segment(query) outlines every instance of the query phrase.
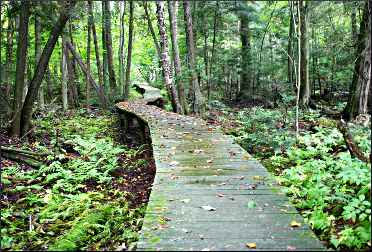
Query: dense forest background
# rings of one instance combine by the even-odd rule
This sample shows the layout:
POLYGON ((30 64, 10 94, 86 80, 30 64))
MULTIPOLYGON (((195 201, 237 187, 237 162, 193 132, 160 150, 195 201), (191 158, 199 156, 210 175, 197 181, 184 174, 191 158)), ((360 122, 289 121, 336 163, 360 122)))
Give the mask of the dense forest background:
MULTIPOLYGON (((67 139, 84 128, 99 136, 99 128, 109 131, 107 124, 93 124, 92 117, 107 123, 111 121, 96 111, 110 111, 117 102, 142 98, 135 85, 146 84, 160 89, 165 103, 166 110, 200 117, 223 127, 226 133, 234 135, 239 143, 282 179, 294 201, 308 219, 313 229, 334 248, 370 248, 370 162, 371 158, 370 117, 372 109, 371 72, 371 1, 125 1, 74 1, 11 0, 0 2, 1 15, 0 58, 0 108, 1 144, 29 150, 54 150, 60 141, 61 134, 67 139), (46 131, 53 140, 43 147, 40 139, 45 138, 46 131), (339 184, 323 185, 326 179, 339 180, 339 184), (301 172, 308 175, 309 180, 298 177, 301 172)), ((23 238, 13 238, 14 230, 7 221, 3 246, 10 248, 23 238)), ((4 147, 2 151, 12 160, 22 159, 10 149, 4 147)), ((17 165, 1 163, 8 168, 6 176, 14 176, 17 165)), ((100 149, 115 159, 115 148, 110 145, 113 149, 100 149)), ((104 242, 95 248, 114 248, 104 242)), ((79 244, 72 248, 94 248, 79 244)), ((94 140, 86 140, 85 145, 94 144, 94 140)), ((134 238, 123 237, 126 243, 134 238)), ((36 240, 41 238, 37 235, 30 238, 36 240)), ((57 209, 46 208, 47 213, 57 209)))

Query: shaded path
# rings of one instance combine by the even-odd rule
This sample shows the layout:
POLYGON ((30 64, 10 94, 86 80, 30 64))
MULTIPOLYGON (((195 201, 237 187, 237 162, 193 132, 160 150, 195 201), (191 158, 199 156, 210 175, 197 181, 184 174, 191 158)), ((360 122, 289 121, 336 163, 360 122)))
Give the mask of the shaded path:
POLYGON ((249 154, 233 141, 232 137, 225 135, 219 130, 206 125, 204 121, 199 119, 167 112, 156 107, 146 105, 142 102, 124 102, 116 104, 120 110, 139 117, 142 121, 147 122, 150 130, 153 148, 153 152, 157 170, 144 221, 137 249, 144 250, 253 250, 247 247, 247 243, 258 250, 323 250, 323 246, 305 223, 294 207, 290 205, 286 196, 280 193, 278 186, 273 183, 267 170, 258 162, 252 159, 249 154))

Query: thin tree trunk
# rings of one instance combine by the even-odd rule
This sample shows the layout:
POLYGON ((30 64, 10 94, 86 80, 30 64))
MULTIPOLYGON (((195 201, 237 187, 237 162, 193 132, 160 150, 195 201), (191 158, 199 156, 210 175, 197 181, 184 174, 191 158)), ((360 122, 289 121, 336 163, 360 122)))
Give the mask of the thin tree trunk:
POLYGON ((124 53, 125 35, 125 27, 124 20, 126 5, 126 1, 120 1, 118 2, 119 6, 119 10, 120 18, 119 17, 120 23, 120 36, 118 57, 119 59, 119 93, 123 95, 124 87, 124 75, 125 71, 124 62, 125 57, 124 53))
POLYGON ((117 87, 116 85, 115 70, 114 72, 113 59, 112 41, 111 28, 111 18, 110 5, 110 1, 108 0, 104 0, 105 4, 104 3, 105 9, 104 8, 105 16, 104 14, 105 20, 105 24, 106 40, 105 42, 107 54, 107 66, 111 91, 111 95, 114 95, 117 87))
POLYGON ((129 3, 129 22, 128 41, 128 46, 127 59, 127 63, 125 77, 125 81, 124 92, 123 96, 124 100, 127 100, 129 96, 130 78, 131 61, 132 53, 133 33, 134 26, 133 24, 134 18, 133 14, 134 10, 134 4, 133 0, 130 0, 129 3))
POLYGON ((177 17, 178 5, 178 1, 170 1, 168 0, 168 5, 169 21, 171 30, 170 31, 172 43, 173 60, 175 73, 175 80, 177 84, 178 97, 182 108, 185 115, 189 112, 188 111, 185 94, 184 91, 184 84, 181 78, 181 63, 179 50, 178 43, 178 32, 177 17))
POLYGON ((89 109, 90 91, 90 83, 89 76, 91 75, 90 70, 90 61, 91 43, 91 28, 90 19, 88 15, 87 27, 88 25, 87 38, 87 55, 86 62, 87 67, 86 82, 86 109, 89 109))
MULTIPOLYGON (((42 29, 40 21, 40 16, 39 18, 38 13, 35 13, 35 25, 35 58, 36 62, 38 62, 40 58, 41 54, 41 37, 42 29)), ((38 93, 39 97, 38 99, 40 108, 44 108, 45 104, 44 97, 44 86, 45 85, 41 84, 40 89, 38 93)), ((36 0, 36 4, 39 4, 38 0, 37 2, 36 0)))
POLYGON ((293 50, 292 46, 293 36, 293 20, 292 9, 290 8, 289 27, 288 41, 287 54, 288 54, 287 61, 287 77, 288 83, 292 83, 293 85, 293 61, 292 63, 293 55, 293 50))
MULTIPOLYGON (((70 57, 70 54, 68 50, 66 51, 67 55, 67 59, 68 77, 68 86, 69 94, 68 98, 70 99, 70 104, 76 109, 79 105, 79 98, 77 88, 76 81, 78 81, 78 75, 76 65, 76 61, 72 55, 70 57)), ((72 34, 73 28, 72 30, 72 25, 70 22, 68 32, 70 41, 74 47, 75 47, 72 34)))
POLYGON ((79 64, 80 68, 86 76, 88 76, 90 82, 96 91, 97 94, 103 107, 103 108, 107 108, 107 99, 104 94, 90 74, 88 74, 87 67, 83 62, 82 58, 81 57, 76 50, 73 45, 69 41, 65 41, 66 48, 71 52, 74 58, 77 62, 79 64))
POLYGON ((11 132, 10 132, 12 136, 20 136, 21 130, 21 116, 22 102, 23 92, 25 84, 25 77, 26 63, 27 53, 28 31, 28 27, 30 12, 30 0, 22 0, 20 13, 19 20, 17 51, 16 73, 15 80, 14 96, 13 109, 13 113, 14 113, 11 125, 11 132))
POLYGON ((13 47, 14 27, 14 20, 11 16, 9 9, 8 12, 8 16, 7 37, 7 43, 6 56, 6 60, 7 64, 5 64, 4 75, 3 77, 5 82, 6 88, 5 93, 6 97, 10 97, 10 92, 12 85, 12 80, 11 75, 13 63, 13 47))
POLYGON ((178 113, 182 113, 182 108, 179 102, 177 90, 172 80, 168 50, 168 43, 165 24, 164 15, 164 1, 157 1, 156 4, 157 9, 156 14, 157 12, 158 26, 160 39, 161 53, 161 63, 163 71, 164 79, 167 90, 171 99, 172 107, 174 112, 178 113))
POLYGON ((45 73, 45 71, 48 66, 49 60, 52 53, 54 49, 56 43, 66 23, 70 16, 71 11, 76 2, 75 0, 71 0, 70 2, 67 2, 58 19, 52 30, 49 38, 43 50, 42 54, 38 63, 33 77, 30 83, 28 92, 22 109, 21 118, 21 126, 22 124, 21 132, 24 136, 30 129, 33 106, 37 92, 40 86, 45 73))
POLYGON ((154 42, 154 43, 159 59, 161 59, 161 50, 158 42, 156 36, 155 31, 153 27, 150 15, 149 15, 147 3, 148 2, 144 1, 143 4, 146 18, 148 23, 148 27, 154 42))
POLYGON ((64 111, 68 110, 68 67, 67 63, 68 59, 68 52, 66 46, 66 35, 64 34, 62 34, 62 52, 61 67, 61 71, 62 79, 61 77, 62 82, 61 89, 62 103, 62 107, 64 111))
POLYGON ((99 83, 100 89, 104 90, 103 71, 101 62, 99 54, 99 49, 97 36, 96 29, 94 21, 93 9, 93 5, 92 0, 88 0, 89 13, 90 21, 92 32, 95 50, 96 62, 97 66, 97 70, 99 79, 99 83))
POLYGON ((310 86, 309 82, 308 59, 308 36, 307 32, 308 28, 308 20, 307 14, 308 10, 308 3, 302 0, 299 0, 299 4, 301 20, 300 30, 301 36, 301 48, 300 52, 301 56, 300 66, 299 68, 301 73, 300 84, 300 105, 305 107, 308 106, 310 98, 310 86))
POLYGON ((204 114, 204 99, 201 92, 195 67, 195 49, 194 42, 193 25, 189 1, 183 1, 184 12, 185 28, 187 44, 188 57, 188 61, 189 69, 191 73, 191 81, 192 85, 191 92, 189 95, 191 97, 192 107, 192 112, 198 114, 204 114))
POLYGON ((249 20, 248 15, 246 12, 247 5, 245 1, 240 1, 243 8, 239 16, 240 20, 240 27, 241 49, 241 88, 239 96, 240 99, 244 99, 250 97, 251 87, 251 73, 250 69, 251 61, 250 51, 251 47, 250 43, 250 39, 249 20))
POLYGON ((103 76, 104 90, 109 89, 108 69, 107 49, 106 44, 107 39, 106 24, 105 26, 106 21, 105 14, 106 16, 105 8, 106 10, 105 4, 106 6, 106 1, 104 0, 102 2, 102 48, 103 52, 102 56, 103 60, 103 76))
POLYGON ((216 6, 214 18, 213 33, 212 48, 211 53, 211 57, 209 67, 209 76, 207 86, 207 96, 208 102, 210 99, 212 86, 211 85, 211 81, 214 64, 215 52, 216 37, 218 21, 219 2, 219 0, 216 1, 216 6))

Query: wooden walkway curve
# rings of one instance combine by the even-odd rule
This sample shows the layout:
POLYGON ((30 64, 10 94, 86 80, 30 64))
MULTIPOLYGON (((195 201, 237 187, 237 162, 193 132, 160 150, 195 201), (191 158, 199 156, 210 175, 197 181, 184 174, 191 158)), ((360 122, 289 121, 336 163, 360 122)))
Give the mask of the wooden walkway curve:
POLYGON ((137 250, 263 250, 325 250, 324 246, 315 236, 303 220, 294 207, 290 205, 285 195, 281 194, 278 186, 273 183, 267 170, 258 162, 252 159, 248 153, 233 141, 232 137, 223 134, 219 129, 210 127, 202 120, 196 118, 168 112, 154 106, 150 106, 139 102, 121 102, 116 105, 120 111, 138 117, 141 122, 147 123, 150 131, 153 149, 157 170, 145 216, 140 238, 137 245, 137 250))

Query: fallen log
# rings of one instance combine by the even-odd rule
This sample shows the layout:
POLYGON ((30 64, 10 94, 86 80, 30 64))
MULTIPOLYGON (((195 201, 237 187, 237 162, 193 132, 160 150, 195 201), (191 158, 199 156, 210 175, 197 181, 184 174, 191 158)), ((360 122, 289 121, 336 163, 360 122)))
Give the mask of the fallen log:
POLYGON ((342 133, 344 140, 351 156, 353 158, 355 157, 364 162, 369 163, 370 163, 370 161, 368 157, 364 155, 364 154, 360 149, 356 143, 355 143, 351 134, 350 133, 344 120, 341 120, 337 122, 337 126, 338 130, 342 133))
POLYGON ((39 167, 45 163, 44 159, 49 155, 53 155, 54 154, 50 152, 46 152, 40 153, 24 150, 17 149, 9 147, 5 147, 1 146, 0 149, 0 156, 4 157, 17 162, 21 162, 25 164, 29 165, 33 167, 39 167))

